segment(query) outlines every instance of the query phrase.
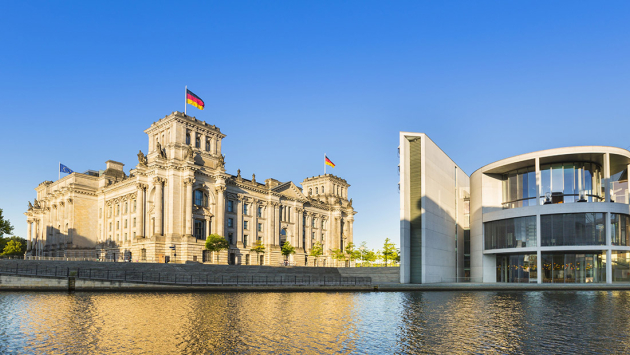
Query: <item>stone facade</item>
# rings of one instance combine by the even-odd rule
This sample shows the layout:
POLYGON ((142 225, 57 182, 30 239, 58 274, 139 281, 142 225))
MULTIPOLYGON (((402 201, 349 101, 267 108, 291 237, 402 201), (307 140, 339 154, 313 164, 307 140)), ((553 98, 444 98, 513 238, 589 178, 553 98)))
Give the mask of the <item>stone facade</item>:
POLYGON ((148 155, 138 152, 138 165, 127 174, 123 170, 123 163, 107 161, 105 170, 99 172, 73 173, 55 182, 45 181, 36 188, 37 197, 26 213, 28 226, 28 255, 60 257, 97 257, 102 259, 163 262, 167 260, 180 262, 191 261, 219 263, 276 265, 282 262, 281 246, 286 240, 297 249, 289 260, 296 265, 335 265, 330 252, 353 241, 354 210, 348 196, 349 183, 329 173, 305 179, 301 188, 290 182, 267 179, 262 183, 242 177, 239 169, 236 176, 226 173, 221 143, 225 135, 215 126, 177 111, 153 123, 146 131, 149 139, 148 155), (230 242, 230 249, 212 256, 204 250, 206 236, 213 233, 226 237, 230 242), (323 256, 316 258, 307 255, 317 241, 323 245, 323 256), (265 245, 265 252, 260 254, 250 251, 256 240, 265 245))

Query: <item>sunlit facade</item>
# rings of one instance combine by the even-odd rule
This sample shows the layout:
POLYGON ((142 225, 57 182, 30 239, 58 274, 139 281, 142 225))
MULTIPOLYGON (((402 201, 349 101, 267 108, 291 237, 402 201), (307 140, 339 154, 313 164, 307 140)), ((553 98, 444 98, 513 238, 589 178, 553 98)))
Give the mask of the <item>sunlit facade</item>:
MULTIPOLYGON (((179 112, 175 112, 153 123, 145 130, 148 140, 147 154, 137 152, 138 164, 126 174, 122 163, 110 160, 102 171, 74 172, 54 182, 46 181, 36 187, 37 196, 26 212, 28 247, 27 256, 75 258, 96 258, 115 261, 178 262, 188 261, 253 265, 278 265, 285 262, 280 248, 287 242, 296 248, 288 261, 297 266, 337 266, 337 261, 332 259, 332 250, 341 249, 353 241, 354 209, 348 195, 349 184, 342 178, 329 174, 305 178, 299 187, 291 181, 284 182, 271 178, 258 182, 254 173, 247 179, 234 167, 235 175, 226 172, 222 143, 225 136, 218 127, 179 112), (208 234, 217 234, 226 238, 229 244, 228 250, 212 254, 204 248, 208 234), (310 256, 310 251, 320 245, 323 255, 316 257, 310 256), (251 250, 258 242, 264 246, 264 252, 251 250)), ((274 160, 271 156, 263 154, 270 162, 274 160)))
MULTIPOLYGON (((630 152, 625 149, 597 146, 552 149, 520 155, 489 164, 475 171, 470 177, 470 231, 469 248, 451 250, 459 259, 469 252, 469 270, 449 271, 458 281, 491 283, 496 282, 537 283, 605 283, 630 282, 630 212, 628 182, 628 172, 630 168, 630 152)), ((425 242, 441 238, 432 231, 445 227, 444 219, 427 219, 425 242)), ((402 201, 409 198, 414 187, 409 184, 401 183, 401 226, 407 219, 402 201)), ((429 156, 421 154, 411 158, 401 139, 401 167, 415 159, 419 161, 430 160, 429 156)), ((401 168, 401 181, 413 181, 413 171, 401 168)), ((439 274, 448 269, 436 264, 431 270, 422 270, 424 274, 439 274)), ((414 274, 413 263, 403 257, 401 263, 414 274)), ((456 244, 457 240, 453 231, 450 243, 456 244)), ((440 282, 426 278, 415 282, 440 282)), ((401 227, 401 245, 406 235, 401 227)), ((424 196, 417 201, 427 203, 424 196)), ((401 278, 402 282, 414 282, 401 278)), ((404 133, 405 140, 410 134, 404 133)))

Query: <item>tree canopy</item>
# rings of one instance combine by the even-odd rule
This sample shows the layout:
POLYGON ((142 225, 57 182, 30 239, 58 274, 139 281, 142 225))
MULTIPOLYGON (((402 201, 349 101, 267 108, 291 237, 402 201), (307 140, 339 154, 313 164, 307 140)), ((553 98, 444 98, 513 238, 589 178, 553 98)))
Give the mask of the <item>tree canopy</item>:
POLYGON ((4 219, 3 215, 3 211, 4 210, 0 209, 0 237, 1 237, 5 234, 10 235, 8 234, 12 234, 14 228, 10 223, 8 220, 4 219))
POLYGON ((1 250, 3 255, 4 255, 4 251, 7 245, 10 241, 14 241, 19 243, 20 247, 20 253, 12 254, 10 255, 21 255, 25 254, 26 250, 27 243, 26 240, 17 236, 12 236, 10 237, 0 237, 0 252, 1 250))
POLYGON ((254 244, 250 251, 253 251, 257 253, 257 254, 261 253, 265 253, 265 246, 263 245, 261 240, 257 240, 254 244))
POLYGON ((323 248, 321 243, 319 242, 315 242, 311 248, 309 254, 309 256, 318 257, 322 255, 323 255, 323 248))
POLYGON ((385 266, 389 265, 388 264, 388 260, 394 260, 398 254, 396 248, 395 244, 391 242, 389 238, 386 238, 383 247, 382 251, 380 251, 380 253, 382 257, 385 262, 385 266))
POLYGON ((206 250, 208 250, 214 252, 219 252, 223 250, 225 250, 229 248, 229 244, 227 240, 223 237, 217 234, 210 234, 206 240, 206 245, 205 243, 206 250))
POLYGON ((295 249, 287 240, 283 245, 281 249, 281 252, 284 257, 285 255, 285 258, 292 254, 295 254, 295 249))
POLYGON ((22 243, 19 241, 12 239, 13 240, 9 240, 3 250, 2 255, 22 255, 24 254, 23 247, 22 243))

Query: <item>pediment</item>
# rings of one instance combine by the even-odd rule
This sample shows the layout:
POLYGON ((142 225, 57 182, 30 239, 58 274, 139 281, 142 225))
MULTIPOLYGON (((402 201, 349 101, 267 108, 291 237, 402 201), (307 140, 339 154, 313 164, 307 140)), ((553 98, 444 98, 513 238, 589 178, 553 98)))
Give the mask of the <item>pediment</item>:
POLYGON ((287 197, 302 201, 306 201, 307 199, 301 191, 293 182, 289 181, 273 188, 272 191, 276 192, 287 197))

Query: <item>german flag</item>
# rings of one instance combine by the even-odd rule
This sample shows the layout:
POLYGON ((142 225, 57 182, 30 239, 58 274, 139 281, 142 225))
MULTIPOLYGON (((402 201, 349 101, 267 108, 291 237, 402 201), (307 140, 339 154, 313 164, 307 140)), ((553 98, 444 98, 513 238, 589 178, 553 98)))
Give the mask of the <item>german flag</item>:
POLYGON ((325 156, 325 164, 330 166, 334 168, 335 166, 335 165, 331 160, 326 157, 328 156, 325 156))
POLYGON ((186 89, 186 100, 187 104, 189 104, 201 110, 203 110, 205 105, 203 100, 196 95, 192 92, 190 90, 186 89))

